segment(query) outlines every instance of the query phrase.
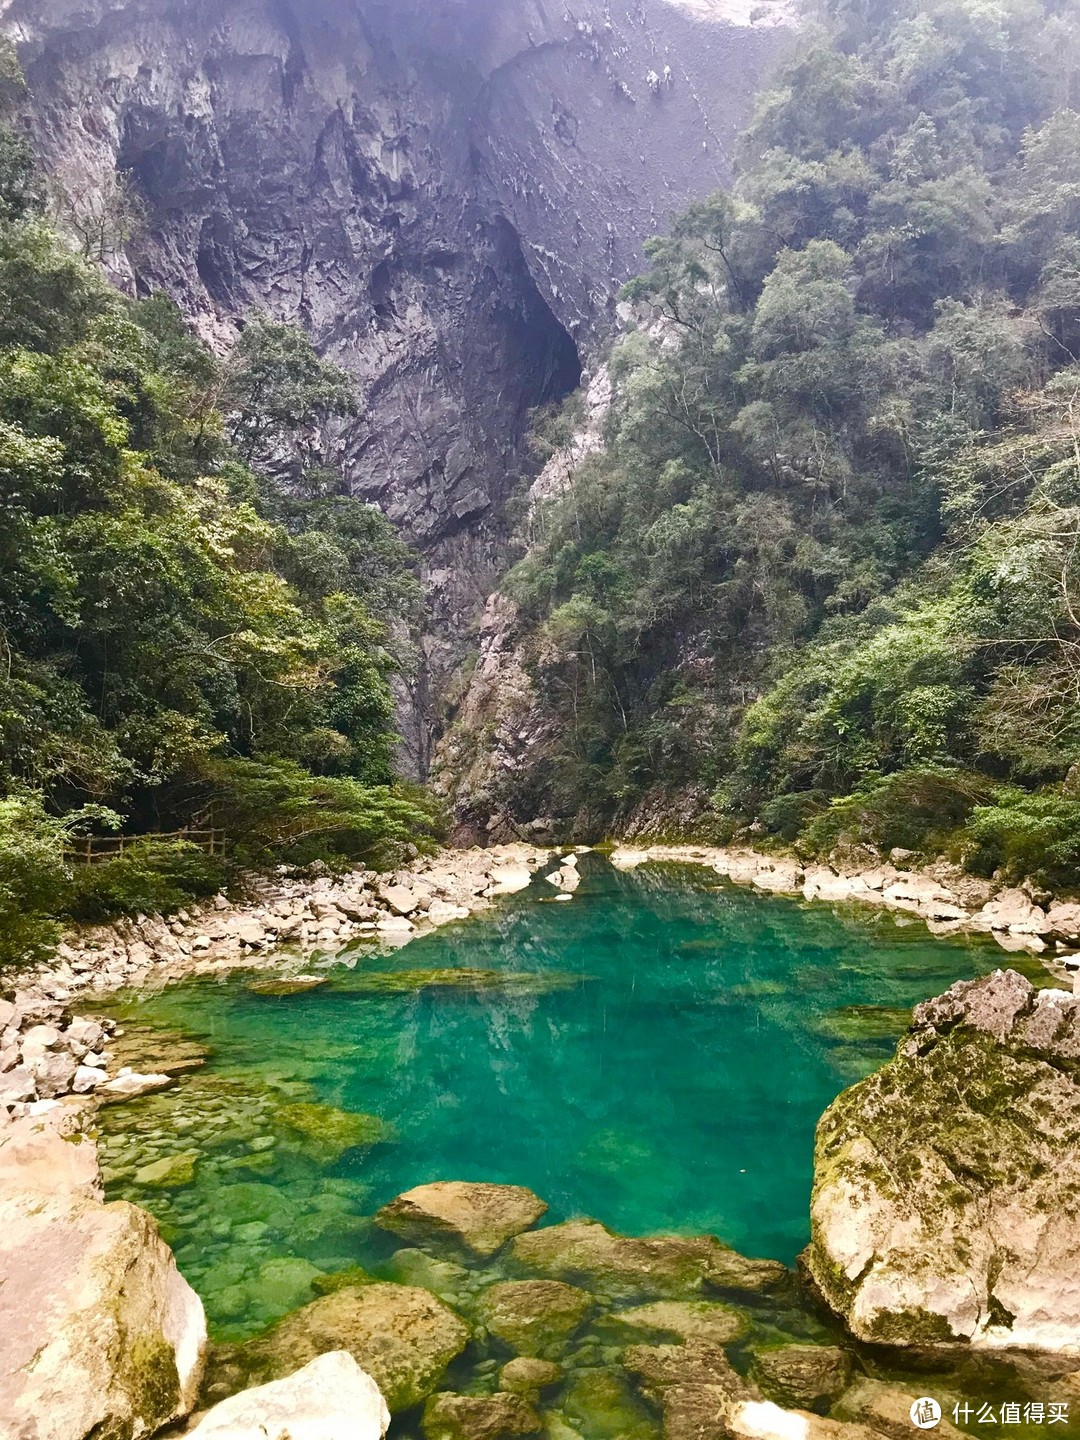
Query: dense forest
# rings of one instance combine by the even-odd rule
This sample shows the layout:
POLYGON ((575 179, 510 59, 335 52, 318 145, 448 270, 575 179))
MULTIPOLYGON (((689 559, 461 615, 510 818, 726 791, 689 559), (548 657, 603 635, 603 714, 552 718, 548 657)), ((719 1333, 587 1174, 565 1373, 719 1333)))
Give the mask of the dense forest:
MULTIPOLYGON (((419 619, 422 598, 410 555, 378 511, 350 498, 332 461, 333 421, 356 405, 349 377, 318 358, 301 332, 253 315, 226 362, 218 359, 188 331, 177 309, 161 295, 133 302, 108 286, 97 263, 102 234, 60 238, 51 217, 57 211, 22 139, 10 125, 0 130, 0 962, 34 954, 56 934, 52 917, 102 918, 119 913, 168 909, 223 883, 222 862, 176 831, 219 831, 234 866, 370 856, 432 830, 433 807, 395 782, 392 674, 409 660, 410 625, 419 619), (70 856, 88 834, 172 835, 137 842, 112 861, 73 867, 70 856)), ((99 219, 114 230, 139 224, 137 204, 120 183, 99 219)), ((8 105, 22 83, 10 49, 1 56, 8 105)))
MULTIPOLYGON (((527 552, 506 579, 531 680, 560 746, 487 799, 597 833, 699 793, 698 833, 720 837, 750 833, 820 851, 851 843, 949 852, 977 869, 1075 882, 1080 861, 1080 379, 1080 112, 1080 15, 1067 3, 831 0, 755 110, 733 190, 694 207, 649 248, 651 270, 626 290, 637 320, 610 356, 614 393, 603 449, 530 517, 527 552)), ((574 425, 574 406, 544 425, 539 440, 557 446, 574 425)))

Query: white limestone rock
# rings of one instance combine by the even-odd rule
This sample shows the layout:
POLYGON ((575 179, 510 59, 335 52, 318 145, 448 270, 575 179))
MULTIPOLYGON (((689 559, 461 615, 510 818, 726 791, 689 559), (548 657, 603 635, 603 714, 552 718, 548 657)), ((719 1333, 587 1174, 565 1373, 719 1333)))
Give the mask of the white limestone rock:
POLYGON ((0 1415, 13 1436, 45 1440, 83 1440, 89 1433, 145 1435, 188 1413, 195 1402, 203 1366, 207 1330, 201 1302, 180 1274, 150 1215, 126 1202, 102 1205, 95 1146, 77 1133, 78 1110, 53 1101, 48 1115, 13 1121, 0 1134, 0 1415))
POLYGON ((169 1087, 175 1083, 174 1078, 163 1074, 142 1074, 125 1067, 116 1076, 99 1086, 98 1094, 111 1099, 129 1099, 169 1087))
POLYGON ((376 1383, 345 1350, 326 1352, 289 1376, 242 1392, 216 1405, 190 1433, 190 1440, 381 1440, 389 1424, 389 1412, 376 1383))
POLYGON ((860 1340, 904 1346, 964 1342, 983 1347, 1018 1346, 1056 1351, 1080 1351, 1080 1033, 1080 1000, 1061 990, 1037 990, 1014 971, 1002 971, 963 983, 915 1009, 913 1027, 890 1064, 842 1094, 824 1114, 817 1130, 809 1269, 823 1295, 860 1340))

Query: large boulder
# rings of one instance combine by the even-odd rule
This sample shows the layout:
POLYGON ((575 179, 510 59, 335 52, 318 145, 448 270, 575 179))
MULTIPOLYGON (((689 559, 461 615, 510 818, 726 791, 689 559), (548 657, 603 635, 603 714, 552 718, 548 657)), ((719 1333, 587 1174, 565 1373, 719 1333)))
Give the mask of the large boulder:
POLYGON ((206 1333, 202 1304, 180 1274, 150 1215, 125 1201, 106 1205, 81 1192, 62 1189, 51 1195, 41 1190, 7 1190, 0 1200, 0 1408, 12 1440, 82 1440, 89 1435, 136 1439, 192 1409, 201 1379, 206 1333))
POLYGON ((1055 1350, 1080 1346, 1080 1025, 1080 999, 1058 990, 1038 990, 1014 971, 956 984, 945 994, 916 1008, 913 1027, 890 1064, 842 1094, 824 1114, 817 1131, 809 1272, 824 1298, 862 1341, 902 1345, 966 1342, 983 1347, 1011 1345, 1055 1350))
POLYGON ((595 1221, 571 1221, 517 1237, 512 1248, 514 1260, 523 1267, 551 1278, 582 1282, 589 1289, 610 1293, 672 1298, 689 1297, 707 1287, 756 1290, 770 1288, 789 1273, 779 1262, 746 1259, 711 1236, 693 1237, 664 1236, 640 1238, 622 1237, 595 1221))
POLYGON ((393 1414, 418 1404, 434 1391, 450 1362, 465 1348, 470 1333, 459 1317, 436 1297, 421 1288, 378 1282, 354 1288, 344 1288, 326 1295, 285 1316, 266 1333, 240 1348, 239 1361, 250 1377, 262 1379, 278 1378, 327 1351, 346 1350, 375 1380, 393 1414))
POLYGON ((288 1377, 240 1393, 217 1404, 191 1433, 191 1440, 382 1440, 389 1425, 389 1412, 376 1383, 346 1351, 330 1351, 316 1358, 288 1377))
POLYGON ((476 1255, 486 1257, 496 1252, 508 1240, 533 1226, 549 1208, 532 1191, 522 1186, 450 1181, 421 1185, 401 1194, 377 1213, 376 1224, 418 1245, 433 1239, 448 1239, 476 1255))

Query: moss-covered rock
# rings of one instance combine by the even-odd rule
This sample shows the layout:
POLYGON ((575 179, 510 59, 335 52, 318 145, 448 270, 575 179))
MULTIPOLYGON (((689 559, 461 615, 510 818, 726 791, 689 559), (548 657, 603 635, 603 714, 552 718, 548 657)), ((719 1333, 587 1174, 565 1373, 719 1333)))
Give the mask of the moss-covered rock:
POLYGON ((502 1390, 522 1395, 534 1401, 544 1391, 554 1388, 562 1381, 564 1372, 561 1367, 553 1362, 532 1356, 517 1356, 502 1367, 499 1373, 499 1383, 502 1390))
POLYGON ((630 1238, 619 1236, 595 1221, 572 1221, 517 1237, 512 1248, 513 1259, 522 1267, 548 1277, 581 1283, 585 1288, 610 1295, 649 1298, 689 1298, 707 1288, 758 1290, 774 1287, 789 1275, 779 1262, 746 1259, 711 1236, 630 1238))
POLYGON ((434 1395, 425 1403, 422 1426, 426 1440, 509 1440, 513 1437, 535 1435, 543 1429, 543 1421, 535 1408, 523 1395, 500 1392, 489 1396, 471 1396, 449 1393, 434 1395))
POLYGON ((767 1398, 785 1406, 824 1413, 844 1390, 851 1378, 853 1362, 849 1352, 837 1346, 789 1344, 760 1349, 756 1351, 750 1374, 767 1398))
POLYGON ((489 1287, 482 1295, 477 1316, 488 1332, 523 1355, 540 1355, 562 1344, 582 1323, 594 1304, 593 1296, 575 1286, 552 1280, 506 1281, 489 1287))
POLYGON ((247 987, 250 992, 263 997, 285 997, 303 993, 323 986, 328 983, 328 976, 302 974, 289 976, 276 976, 252 981, 247 987))
POLYGON ((726 1344, 738 1338, 747 1328, 747 1319, 733 1308, 720 1302, 701 1300, 663 1300, 615 1312, 607 1318, 608 1325, 637 1336, 645 1332, 675 1336, 682 1340, 699 1339, 715 1344, 726 1344))
POLYGON ((59 1440, 63 1437, 148 1435, 192 1408, 198 1391, 207 1332, 201 1302, 183 1278, 148 1213, 122 1201, 107 1205, 61 1187, 55 1192, 8 1189, 0 1200, 0 1424, 3 1434, 59 1440))
POLYGON ((390 1139, 393 1133, 391 1127, 377 1117, 313 1103, 297 1102, 279 1108, 275 1111, 273 1119, 279 1134, 285 1141, 310 1153, 323 1163, 332 1163, 349 1149, 373 1145, 390 1139))
POLYGON ((631 1388, 625 1372, 618 1368, 595 1368, 577 1370, 562 1407, 563 1415, 575 1431, 594 1440, 658 1440, 658 1427, 652 1415, 631 1388))
POLYGON ((421 1246, 441 1241, 482 1257, 494 1254, 511 1238, 531 1227, 547 1210, 547 1204, 526 1187, 470 1182, 446 1181, 418 1186, 398 1196, 377 1213, 375 1220, 380 1227, 421 1246))
POLYGON ((1015 972, 1001 972, 954 986, 944 996, 916 1008, 912 1030, 889 1065, 840 1095, 818 1123, 808 1269, 821 1294, 861 1340, 904 1346, 965 1342, 989 1346, 1014 1345, 1056 1349, 1080 1344, 1080 1252, 1074 1239, 1080 1228, 1080 1000, 1057 990, 1037 990, 1015 972))
POLYGON ((137 1185, 153 1188, 180 1188, 194 1183, 196 1166, 200 1157, 198 1151, 188 1151, 163 1157, 142 1167, 135 1172, 134 1180, 137 1185))
POLYGON ((230 1357, 234 1368, 252 1380, 278 1379, 326 1351, 345 1350, 375 1379, 392 1413, 416 1406, 434 1391, 451 1361, 464 1349, 470 1335, 464 1321, 434 1296, 418 1288, 378 1282, 355 1288, 344 1288, 306 1304, 277 1323, 265 1334, 235 1349, 230 1357))
POLYGON ((376 1283, 376 1279, 361 1267, 351 1267, 347 1269, 331 1273, 319 1272, 310 1279, 310 1289, 317 1295, 327 1295, 343 1289, 357 1288, 364 1285, 376 1283))

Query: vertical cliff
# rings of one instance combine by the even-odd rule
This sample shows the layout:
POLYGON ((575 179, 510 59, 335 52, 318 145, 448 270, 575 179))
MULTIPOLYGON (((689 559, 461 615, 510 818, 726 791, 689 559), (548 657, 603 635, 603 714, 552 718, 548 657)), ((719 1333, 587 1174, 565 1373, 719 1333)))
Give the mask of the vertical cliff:
POLYGON ((691 197, 707 193, 729 176, 731 144, 759 80, 788 34, 774 4, 737 14, 738 0, 575 0, 574 6, 516 0, 0 0, 0 22, 18 44, 31 92, 24 116, 48 168, 76 204, 92 208, 117 168, 129 172, 149 211, 146 233, 106 259, 115 280, 138 294, 165 288, 208 336, 225 347, 245 314, 257 308, 306 325, 320 349, 358 377, 363 412, 336 437, 352 492, 380 505, 424 556, 433 614, 428 663, 406 708, 407 742, 414 768, 426 767, 431 704, 503 562, 507 538, 504 503, 518 481, 521 438, 529 409, 572 390, 610 326, 616 286, 641 266, 641 242, 691 197))

